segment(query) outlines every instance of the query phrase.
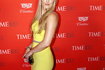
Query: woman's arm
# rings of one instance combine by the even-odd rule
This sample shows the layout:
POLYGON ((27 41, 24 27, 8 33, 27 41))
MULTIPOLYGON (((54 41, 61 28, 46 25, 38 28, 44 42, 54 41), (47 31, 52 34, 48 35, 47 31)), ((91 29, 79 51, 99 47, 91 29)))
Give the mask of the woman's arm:
POLYGON ((45 49, 46 48, 50 45, 54 36, 58 23, 58 14, 54 13, 51 13, 47 18, 47 20, 45 21, 47 21, 45 34, 44 37, 43 41, 41 42, 37 45, 35 46, 37 47, 35 47, 31 50, 33 53, 38 52, 45 49))

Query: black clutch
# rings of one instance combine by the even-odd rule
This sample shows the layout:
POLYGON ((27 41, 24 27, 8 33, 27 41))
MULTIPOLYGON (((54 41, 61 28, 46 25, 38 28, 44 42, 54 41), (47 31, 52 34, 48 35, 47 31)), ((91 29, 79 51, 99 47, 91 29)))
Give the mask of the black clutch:
POLYGON ((31 65, 32 64, 34 63, 33 54, 29 57, 28 61, 31 65))

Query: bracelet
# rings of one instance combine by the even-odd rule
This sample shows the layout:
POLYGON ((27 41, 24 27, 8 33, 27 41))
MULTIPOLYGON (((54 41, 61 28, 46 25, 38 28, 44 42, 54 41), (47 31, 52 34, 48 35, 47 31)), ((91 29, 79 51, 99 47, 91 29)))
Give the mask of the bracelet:
POLYGON ((26 49, 29 48, 30 50, 30 47, 26 47, 26 49))

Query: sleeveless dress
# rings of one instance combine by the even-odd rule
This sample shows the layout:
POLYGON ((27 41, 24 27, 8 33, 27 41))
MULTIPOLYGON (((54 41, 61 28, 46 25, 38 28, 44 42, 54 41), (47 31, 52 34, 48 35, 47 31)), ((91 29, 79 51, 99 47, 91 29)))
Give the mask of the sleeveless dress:
MULTIPOLYGON (((52 53, 50 48, 52 47, 48 46, 47 48, 41 51, 37 52, 33 54, 34 62, 31 66, 31 70, 53 70, 54 62, 53 54, 52 53)), ((40 34, 34 33, 38 31, 38 22, 40 21, 37 20, 31 25, 31 29, 33 33, 33 40, 36 40, 32 42, 32 47, 34 47, 39 44, 40 41, 42 41, 44 37, 45 31, 46 30, 42 30, 40 34), (35 42, 36 41, 37 41, 39 42, 35 42)))

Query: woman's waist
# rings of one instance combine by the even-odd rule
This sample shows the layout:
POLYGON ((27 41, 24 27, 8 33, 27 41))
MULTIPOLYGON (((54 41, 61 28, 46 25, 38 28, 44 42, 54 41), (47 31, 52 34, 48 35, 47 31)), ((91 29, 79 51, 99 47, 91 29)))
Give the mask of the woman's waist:
MULTIPOLYGON (((40 43, 43 41, 41 41, 33 40, 33 43, 32 47, 34 47, 40 43)), ((49 45, 48 47, 50 47, 49 45)))
POLYGON ((39 40, 34 40, 31 42, 38 43, 43 42, 39 40))

